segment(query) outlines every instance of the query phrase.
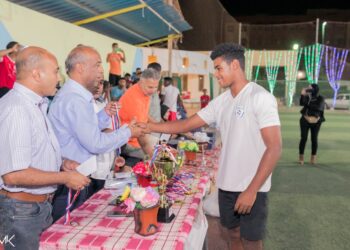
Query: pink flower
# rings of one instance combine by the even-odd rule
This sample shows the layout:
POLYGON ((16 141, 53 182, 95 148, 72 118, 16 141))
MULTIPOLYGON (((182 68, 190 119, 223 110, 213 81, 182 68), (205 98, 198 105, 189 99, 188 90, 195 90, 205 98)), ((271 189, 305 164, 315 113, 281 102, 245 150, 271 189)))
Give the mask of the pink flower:
POLYGON ((126 206, 126 213, 129 213, 133 211, 136 205, 136 203, 133 199, 129 197, 130 198, 127 198, 124 202, 124 203, 126 206))
POLYGON ((146 190, 146 194, 142 200, 140 202, 143 207, 151 207, 157 204, 159 200, 159 194, 152 188, 151 187, 147 187, 146 190))
POLYGON ((140 202, 145 196, 146 195, 146 191, 145 188, 139 187, 134 187, 133 189, 132 187, 131 193, 130 195, 132 199, 136 202, 140 202))
POLYGON ((140 162, 136 164, 133 168, 133 172, 138 175, 141 175, 146 176, 150 175, 149 169, 149 165, 148 163, 140 162))

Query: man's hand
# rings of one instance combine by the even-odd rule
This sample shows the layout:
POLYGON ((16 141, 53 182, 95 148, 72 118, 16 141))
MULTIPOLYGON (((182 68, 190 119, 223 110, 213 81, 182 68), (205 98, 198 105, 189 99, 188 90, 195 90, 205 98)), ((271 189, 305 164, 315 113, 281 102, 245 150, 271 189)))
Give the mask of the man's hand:
POLYGON ((90 181, 90 179, 76 171, 71 171, 68 173, 67 171, 66 177, 67 175, 66 181, 64 184, 69 188, 71 188, 75 190, 80 190, 84 189, 84 187, 89 185, 90 181))
POLYGON ((129 126, 128 126, 131 132, 131 137, 135 137, 137 138, 144 135, 145 133, 145 129, 137 125, 140 123, 137 123, 135 118, 130 122, 129 126))
POLYGON ((152 132, 149 127, 147 123, 138 122, 137 124, 136 122, 136 126, 142 129, 143 129, 144 133, 147 134, 151 133, 152 132))
POLYGON ((62 166, 61 167, 62 170, 65 171, 71 171, 76 169, 79 165, 79 163, 75 161, 67 159, 66 158, 63 162, 62 166))
POLYGON ((235 205, 234 210, 235 211, 239 214, 249 214, 255 202, 257 193, 253 191, 245 190, 239 195, 235 205))
POLYGON ((115 116, 119 108, 118 103, 114 101, 112 101, 108 103, 105 108, 105 113, 106 111, 107 115, 111 116, 115 116))

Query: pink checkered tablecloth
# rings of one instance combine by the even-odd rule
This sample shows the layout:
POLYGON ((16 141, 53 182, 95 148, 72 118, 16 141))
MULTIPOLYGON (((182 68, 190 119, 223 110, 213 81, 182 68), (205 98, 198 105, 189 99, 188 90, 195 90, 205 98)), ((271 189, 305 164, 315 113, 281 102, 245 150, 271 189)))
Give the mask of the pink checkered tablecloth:
MULTIPOLYGON (((192 194, 184 196, 182 201, 175 203, 172 207, 172 211, 176 217, 171 223, 159 223, 159 232, 151 236, 144 237, 134 233, 134 221, 133 217, 107 217, 107 212, 113 210, 114 206, 108 205, 116 196, 114 190, 101 190, 93 196, 77 209, 71 213, 71 220, 77 222, 77 226, 63 225, 64 219, 63 217, 42 233, 40 240, 40 249, 126 249, 183 249, 185 241, 191 231, 193 223, 198 211, 198 207, 205 193, 209 180, 210 164, 206 162, 209 168, 194 166, 184 166, 182 170, 191 172, 195 174, 192 184, 192 194)), ((209 153, 205 158, 209 160, 213 158, 213 155, 209 153)), ((201 159, 199 154, 197 158, 201 159)))

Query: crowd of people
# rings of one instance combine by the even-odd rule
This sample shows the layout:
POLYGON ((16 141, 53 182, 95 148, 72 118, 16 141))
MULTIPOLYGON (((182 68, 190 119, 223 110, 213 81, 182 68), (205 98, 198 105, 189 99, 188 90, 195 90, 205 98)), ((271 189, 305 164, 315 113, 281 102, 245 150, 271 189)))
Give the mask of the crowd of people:
POLYGON ((191 131, 197 128, 215 123, 223 138, 218 177, 220 220, 235 249, 262 249, 262 240, 266 231, 267 207, 267 196, 271 186, 271 174, 281 154, 280 122, 275 98, 261 86, 246 79, 244 71, 244 48, 235 44, 222 44, 213 49, 211 55, 219 85, 227 90, 210 102, 205 89, 201 98, 202 110, 187 119, 180 94, 171 77, 164 77, 161 88, 161 64, 151 62, 145 70, 137 69, 134 75, 126 74, 121 78, 121 63, 126 61, 125 52, 115 43, 107 57, 110 64, 109 81, 104 80, 101 56, 97 50, 89 46, 79 45, 70 51, 65 61, 66 72, 69 78, 56 93, 60 75, 56 57, 50 52, 42 48, 32 46, 23 48, 16 42, 11 42, 5 51, 0 51, 3 74, 0 86, 3 96, 0 100, 0 137, 2 142, 0 146, 0 236, 15 235, 14 243, 18 249, 38 249, 40 235, 49 225, 67 212, 67 199, 72 189, 78 198, 70 210, 74 209, 103 187, 116 158, 125 160, 127 167, 131 161, 140 161, 152 155, 154 147, 158 142, 160 133, 176 134, 191 131), (89 178, 76 171, 77 166, 96 156, 97 171, 89 178), (50 103, 46 96, 55 96, 50 103))

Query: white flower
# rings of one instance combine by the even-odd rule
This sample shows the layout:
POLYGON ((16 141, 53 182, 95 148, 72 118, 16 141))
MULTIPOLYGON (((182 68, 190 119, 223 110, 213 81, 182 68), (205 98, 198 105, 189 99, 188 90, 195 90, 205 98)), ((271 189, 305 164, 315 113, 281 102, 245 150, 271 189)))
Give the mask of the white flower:
POLYGON ((146 193, 146 192, 145 188, 139 187, 134 187, 131 191, 130 197, 131 196, 134 200, 135 202, 139 202, 145 197, 146 193))

